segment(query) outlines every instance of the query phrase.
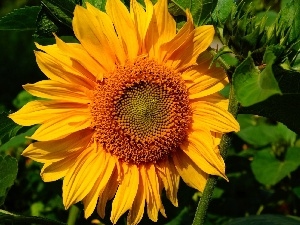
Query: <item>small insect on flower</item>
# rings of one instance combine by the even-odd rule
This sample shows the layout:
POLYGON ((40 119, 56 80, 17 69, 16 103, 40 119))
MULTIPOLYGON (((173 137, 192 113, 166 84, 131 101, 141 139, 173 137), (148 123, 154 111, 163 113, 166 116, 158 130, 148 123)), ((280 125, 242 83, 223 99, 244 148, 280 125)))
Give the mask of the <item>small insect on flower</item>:
POLYGON ((208 175, 216 175, 226 179, 224 162, 219 152, 218 147, 222 133, 240 130, 238 123, 227 110, 228 102, 218 93, 228 82, 224 70, 214 65, 209 68, 212 58, 206 50, 211 43, 214 35, 213 26, 207 25, 194 28, 191 12, 186 11, 187 21, 177 33, 175 21, 168 11, 167 0, 159 0, 154 6, 149 0, 145 0, 145 9, 135 0, 131 0, 129 12, 120 0, 107 0, 105 14, 86 2, 86 8, 77 5, 74 12, 73 29, 79 43, 65 43, 55 35, 56 44, 45 46, 37 44, 36 59, 39 67, 48 79, 32 84, 23 85, 27 92, 47 100, 38 100, 30 102, 17 112, 9 116, 18 124, 26 126, 41 124, 31 138, 37 140, 24 150, 23 155, 44 164, 41 173, 42 178, 46 183, 63 178, 63 204, 68 208, 79 201, 83 201, 85 218, 90 216, 96 208, 101 217, 105 217, 105 207, 108 201, 112 200, 111 220, 114 225, 123 213, 128 212, 128 224, 137 224, 142 218, 146 204, 148 217, 157 222, 159 212, 166 217, 160 194, 164 191, 173 205, 178 206, 177 195, 180 178, 191 187, 203 192, 208 175))

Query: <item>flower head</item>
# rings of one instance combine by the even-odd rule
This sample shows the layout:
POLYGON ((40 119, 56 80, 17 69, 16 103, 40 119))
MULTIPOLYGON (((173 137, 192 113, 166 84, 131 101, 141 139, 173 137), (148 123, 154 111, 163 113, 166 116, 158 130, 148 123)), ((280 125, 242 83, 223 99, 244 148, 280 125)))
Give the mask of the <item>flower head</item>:
POLYGON ((177 33, 176 23, 168 11, 166 0, 160 0, 153 6, 150 0, 145 0, 145 9, 135 0, 131 0, 130 11, 118 0, 107 0, 106 14, 87 3, 87 9, 77 5, 74 12, 73 26, 74 32, 80 43, 65 43, 56 36, 56 44, 47 46, 36 45, 39 50, 35 52, 38 66, 49 79, 23 86, 29 93, 47 100, 38 100, 30 102, 17 112, 9 115, 15 122, 24 126, 36 124, 41 124, 31 138, 36 141, 24 150, 23 155, 45 164, 40 173, 44 181, 49 182, 63 178, 63 202, 66 208, 80 201, 84 203, 85 217, 89 217, 97 206, 97 213, 104 218, 106 202, 112 199, 111 221, 115 224, 122 214, 129 210, 128 224, 137 224, 142 218, 146 204, 148 217, 155 222, 160 211, 165 217, 165 213, 160 194, 164 189, 171 202, 177 207, 177 194, 180 177, 190 186, 202 192, 209 174, 217 175, 227 179, 225 173, 225 165, 218 148, 221 135, 226 132, 237 131, 239 127, 237 122, 227 110, 228 101, 217 93, 227 84, 226 73, 214 64, 210 69, 211 56, 206 50, 212 41, 214 34, 214 28, 208 25, 195 28, 189 10, 186 11, 187 22, 177 33))

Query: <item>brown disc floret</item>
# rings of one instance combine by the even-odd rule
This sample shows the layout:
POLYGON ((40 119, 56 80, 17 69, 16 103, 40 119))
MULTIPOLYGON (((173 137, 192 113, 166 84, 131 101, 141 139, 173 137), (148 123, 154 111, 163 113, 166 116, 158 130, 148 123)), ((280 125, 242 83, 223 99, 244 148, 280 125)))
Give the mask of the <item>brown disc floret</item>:
POLYGON ((107 151, 114 155, 121 160, 136 164, 151 162, 156 162, 168 156, 173 152, 177 150, 186 137, 188 126, 190 122, 190 112, 188 96, 186 87, 180 75, 173 70, 166 67, 146 58, 141 58, 132 63, 128 63, 124 66, 117 67, 116 70, 101 82, 94 91, 94 97, 91 106, 93 121, 92 125, 95 130, 95 140, 107 151))

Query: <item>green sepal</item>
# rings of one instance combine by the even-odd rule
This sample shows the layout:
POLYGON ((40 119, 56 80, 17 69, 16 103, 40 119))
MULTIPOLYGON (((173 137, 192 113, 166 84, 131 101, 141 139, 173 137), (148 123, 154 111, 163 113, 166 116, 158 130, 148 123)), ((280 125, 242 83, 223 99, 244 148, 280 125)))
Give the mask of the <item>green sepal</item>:
POLYGON ((188 8, 192 15, 195 26, 200 26, 204 24, 210 23, 211 19, 211 15, 214 10, 216 6, 218 1, 216 0, 192 0, 188 1, 184 0, 171 0, 172 5, 171 6, 172 8, 171 13, 172 15, 175 11, 177 15, 185 15, 186 8, 187 10, 188 8))
POLYGON ((227 46, 225 45, 219 49, 218 52, 216 52, 212 49, 209 49, 213 56, 212 63, 211 61, 210 66, 214 64, 217 61, 222 64, 222 66, 228 70, 230 67, 234 67, 238 65, 238 59, 234 56, 233 51, 227 46))
POLYGON ((235 10, 236 6, 236 5, 235 1, 231 0, 219 0, 212 14, 212 18, 215 24, 217 24, 219 27, 223 27, 223 25, 226 21, 230 15, 233 10, 235 10))

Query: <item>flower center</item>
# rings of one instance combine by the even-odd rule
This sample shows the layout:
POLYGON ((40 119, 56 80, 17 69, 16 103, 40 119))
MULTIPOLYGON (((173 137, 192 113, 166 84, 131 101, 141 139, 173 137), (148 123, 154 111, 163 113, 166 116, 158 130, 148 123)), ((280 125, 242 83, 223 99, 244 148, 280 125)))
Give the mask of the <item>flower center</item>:
POLYGON ((106 79, 98 85, 94 92, 93 102, 91 106, 91 110, 93 118, 93 127, 95 130, 95 139, 107 151, 124 161, 137 164, 151 162, 156 162, 167 157, 173 152, 177 150, 186 137, 187 130, 190 123, 190 110, 188 96, 185 84, 181 77, 175 71, 146 58, 142 58, 133 63, 128 63, 124 66, 120 66, 106 79))
POLYGON ((128 133, 134 134, 136 138, 141 140, 157 138, 157 134, 164 132, 166 128, 170 128, 170 123, 174 119, 170 117, 169 108, 172 107, 169 101, 168 93, 160 87, 154 84, 142 82, 132 87, 127 89, 120 99, 116 107, 117 117, 120 124, 128 133))

